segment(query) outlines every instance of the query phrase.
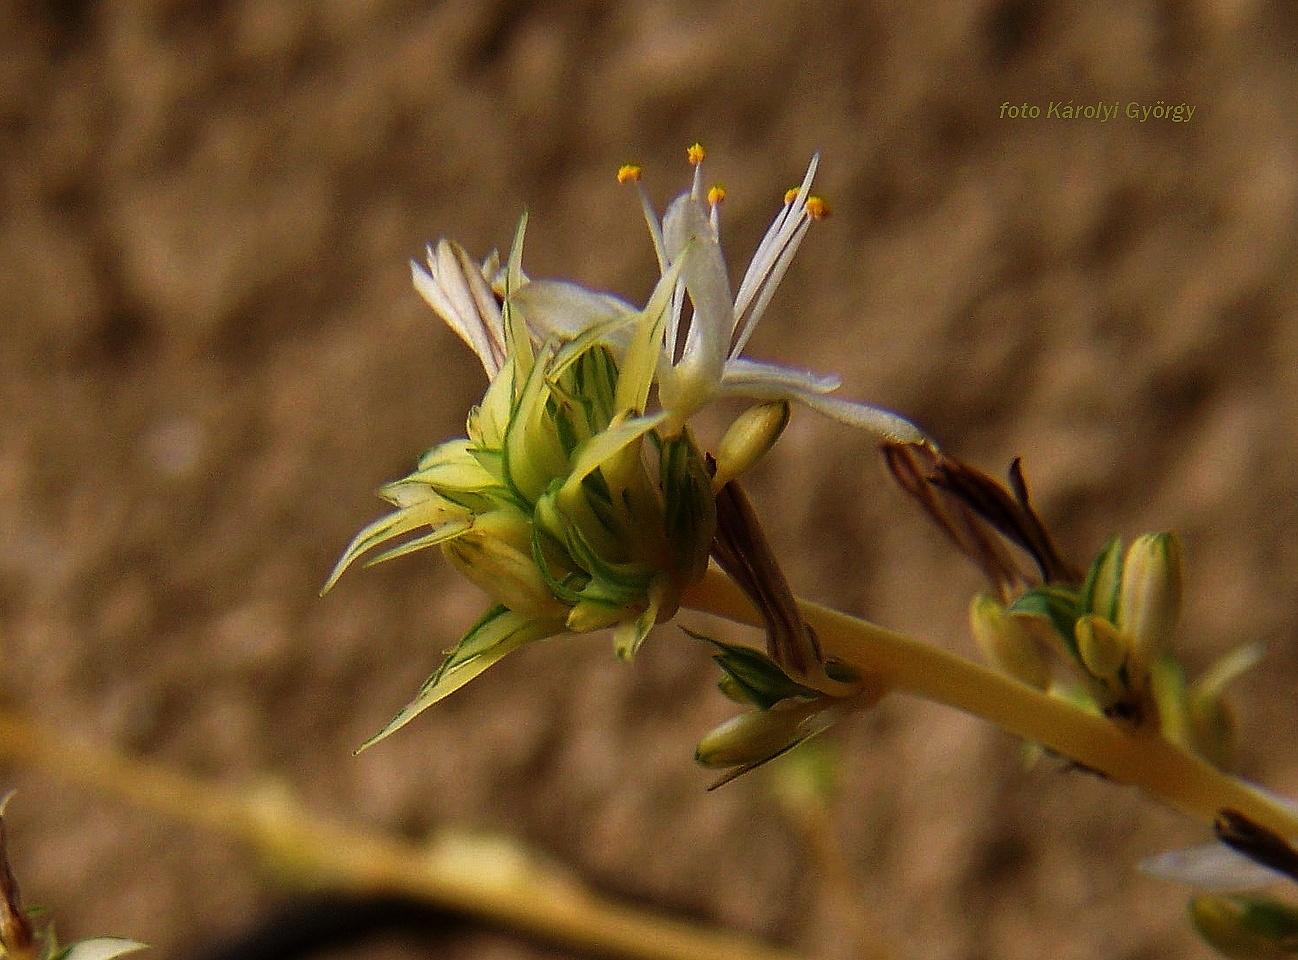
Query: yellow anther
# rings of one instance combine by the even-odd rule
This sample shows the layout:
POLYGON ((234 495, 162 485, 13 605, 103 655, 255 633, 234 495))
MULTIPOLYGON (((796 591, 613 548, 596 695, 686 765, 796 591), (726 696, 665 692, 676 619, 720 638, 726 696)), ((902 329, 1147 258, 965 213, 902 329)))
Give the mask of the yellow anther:
POLYGON ((617 179, 620 184, 631 182, 637 182, 641 179, 642 171, 640 166, 633 164, 625 164, 620 167, 617 174, 617 179))
POLYGON ((832 211, 831 207, 823 198, 816 196, 809 196, 806 201, 805 208, 808 216, 813 220, 818 220, 823 219, 831 215, 832 211))
POLYGON ((687 149, 687 157, 690 164, 696 166, 702 163, 705 157, 705 153, 704 149, 700 143, 696 142, 687 149))
POLYGON ((790 189, 785 193, 783 202, 786 206, 792 204, 800 191, 800 188, 796 187, 790 189))
POLYGON ((720 203, 725 199, 726 193, 725 188, 719 185, 715 185, 709 189, 707 200, 709 205, 714 206, 720 203))

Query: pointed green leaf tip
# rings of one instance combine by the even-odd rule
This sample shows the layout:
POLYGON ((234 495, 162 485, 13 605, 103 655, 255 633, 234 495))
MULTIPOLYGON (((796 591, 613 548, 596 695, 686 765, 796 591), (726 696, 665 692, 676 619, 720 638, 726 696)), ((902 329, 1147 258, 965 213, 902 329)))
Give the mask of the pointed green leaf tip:
POLYGON ((358 748, 358 754, 391 735, 425 710, 469 682, 511 652, 530 642, 546 638, 565 631, 563 620, 534 620, 513 612, 502 606, 495 606, 472 627, 435 673, 424 684, 414 699, 395 716, 381 731, 358 748))
POLYGON ((796 682, 786 674, 776 662, 764 653, 748 646, 726 643, 682 627, 689 636, 709 644, 721 652, 712 657, 723 671, 724 676, 720 684, 722 692, 736 702, 750 704, 767 711, 780 701, 793 698, 814 699, 822 696, 821 692, 796 682))
POLYGON ((1010 615, 1040 617, 1048 621, 1063 642, 1074 659, 1080 661, 1075 638, 1075 623, 1079 614, 1077 591, 1057 585, 1048 585, 1027 591, 1011 603, 1007 609, 1010 615))

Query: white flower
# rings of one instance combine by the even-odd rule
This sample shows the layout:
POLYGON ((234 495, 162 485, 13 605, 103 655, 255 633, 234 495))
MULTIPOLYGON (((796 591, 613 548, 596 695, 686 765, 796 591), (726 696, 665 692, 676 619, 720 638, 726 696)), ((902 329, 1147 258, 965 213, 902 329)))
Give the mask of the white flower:
MULTIPOLYGON (((718 205, 723 194, 717 187, 705 193, 702 178, 702 148, 695 145, 689 152, 695 171, 693 189, 672 201, 660 223, 639 183, 639 168, 623 167, 619 179, 636 181, 663 278, 675 267, 681 274, 674 284, 657 373, 660 402, 672 415, 667 429, 679 429, 692 414, 718 396, 795 400, 846 423, 874 431, 888 439, 903 442, 931 442, 909 421, 885 410, 829 395, 841 385, 838 378, 741 357, 812 221, 828 212, 825 203, 809 193, 819 157, 813 157, 800 187, 786 195, 786 201, 758 247, 733 298, 719 238, 718 205), (692 309, 686 314, 686 291, 692 309)), ((594 323, 604 323, 606 340, 619 347, 638 311, 605 295, 594 295, 572 284, 541 282, 519 292, 519 300, 533 329, 570 337, 594 323)))
MULTIPOLYGON (((673 200, 660 223, 642 187, 640 196, 663 278, 644 311, 616 297, 564 281, 526 279, 518 265, 525 222, 521 222, 504 281, 494 254, 479 268, 459 246, 444 240, 429 248, 427 269, 414 265, 414 284, 426 300, 478 355, 491 378, 500 370, 506 355, 505 318, 514 313, 537 345, 551 338, 584 346, 593 341, 606 343, 625 359, 640 320, 653 313, 648 331, 661 340, 651 377, 658 383, 659 402, 670 415, 661 432, 677 434, 692 415, 716 397, 735 396, 761 400, 793 399, 836 419, 897 442, 932 443, 914 424, 890 411, 830 395, 841 385, 840 379, 741 356, 812 222, 827 213, 827 205, 809 192, 819 159, 814 156, 799 188, 790 191, 747 268, 737 293, 733 295, 719 238, 719 187, 705 193, 702 178, 703 149, 696 145, 689 152, 695 171, 692 189, 673 200)), ((619 179, 639 181, 639 168, 623 167, 619 179)))

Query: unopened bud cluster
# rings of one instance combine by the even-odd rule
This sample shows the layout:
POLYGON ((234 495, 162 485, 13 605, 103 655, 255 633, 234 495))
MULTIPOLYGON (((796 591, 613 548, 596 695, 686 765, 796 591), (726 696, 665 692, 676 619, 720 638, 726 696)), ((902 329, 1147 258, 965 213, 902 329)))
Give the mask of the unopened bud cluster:
POLYGON ((665 415, 642 413, 648 383, 629 385, 613 352, 596 341, 548 342, 535 349, 524 331, 513 329, 504 360, 481 404, 468 415, 467 437, 440 444, 422 458, 415 472, 380 491, 398 509, 361 531, 341 559, 326 589, 360 553, 422 528, 429 531, 377 555, 372 564, 435 545, 469 579, 486 591, 497 603, 463 638, 416 698, 375 740, 385 736, 522 644, 561 633, 613 627, 616 650, 623 658, 632 655, 657 621, 673 617, 684 589, 704 575, 715 526, 715 507, 709 470, 688 429, 667 437, 655 432, 665 415))
POLYGON ((1230 767, 1234 750, 1234 723, 1224 699, 1225 685, 1257 661, 1257 649, 1248 646, 1229 654, 1192 684, 1188 684, 1175 652, 1174 637, 1181 616, 1183 581, 1180 541, 1173 532, 1139 536, 1125 551, 1118 537, 1110 541, 1091 565, 1080 587, 1050 584, 1029 590, 1005 607, 988 596, 977 596, 971 607, 971 626, 986 659, 1010 676, 1038 689, 1084 702, 1108 716, 1137 725, 1153 722, 1167 738, 1191 749, 1219 767, 1230 767), (1048 653, 1052 649, 1073 666, 1082 688, 1053 676, 1048 653))
POLYGON ((696 749, 696 760, 705 767, 726 771, 713 785, 714 789, 779 756, 824 731, 854 711, 873 705, 886 692, 882 683, 862 677, 839 663, 827 663, 823 685, 833 690, 819 689, 793 679, 771 658, 757 650, 741 645, 733 645, 687 631, 720 651, 713 658, 724 673, 718 687, 730 700, 749 708, 703 736, 696 749))

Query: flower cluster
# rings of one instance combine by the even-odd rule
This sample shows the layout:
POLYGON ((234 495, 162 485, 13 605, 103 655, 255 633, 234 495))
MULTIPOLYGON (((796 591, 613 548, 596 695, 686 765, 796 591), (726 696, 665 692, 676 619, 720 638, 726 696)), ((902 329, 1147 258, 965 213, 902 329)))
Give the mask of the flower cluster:
POLYGON ((535 343, 509 293, 527 284, 520 267, 523 221, 507 268, 497 275, 492 258, 479 268, 459 246, 443 240, 429 253, 428 272, 416 272, 417 285, 442 316, 474 347, 492 381, 482 402, 469 413, 466 437, 440 444, 422 458, 415 473, 384 488, 381 494, 398 509, 361 531, 344 554, 325 589, 363 552, 415 531, 428 531, 379 554, 374 563, 436 545, 464 575, 491 595, 495 605, 472 627, 412 702, 375 739, 384 737, 521 645, 553 635, 612 626, 619 655, 631 656, 657 620, 674 615, 682 591, 705 571, 715 520, 711 483, 703 457, 686 431, 668 437, 654 431, 667 419, 664 412, 644 414, 653 369, 651 349, 667 308, 667 284, 640 314, 620 366, 611 349, 592 336, 535 343))
MULTIPOLYGON (((495 601, 406 708, 374 739, 383 738, 523 644, 559 634, 613 627, 617 654, 632 655, 654 624, 674 616, 684 590, 705 574, 716 523, 715 490, 750 466, 777 438, 788 419, 789 399, 897 441, 923 442, 923 435, 908 421, 876 408, 830 396, 839 380, 740 357, 811 223, 829 212, 826 203, 810 194, 814 158, 800 187, 790 191, 733 297, 719 239, 719 189, 702 190, 702 147, 690 148, 695 183, 658 218, 641 188, 641 198, 662 275, 644 308, 567 281, 530 279, 521 268, 525 215, 506 264, 494 254, 479 264, 451 240, 429 246, 426 265, 413 264, 414 286, 440 317, 475 351, 491 381, 483 401, 469 414, 466 437, 441 444, 422 457, 415 472, 380 492, 397 509, 359 532, 324 587, 327 591, 351 563, 369 550, 413 534, 370 560, 372 564, 434 546, 495 601), (755 398, 760 404, 738 418, 710 459, 699 449, 687 425, 691 417, 716 396, 755 398)), ((618 179, 639 182, 639 168, 623 167, 618 179)))
POLYGON ((1232 650, 1190 684, 1180 663, 1174 641, 1182 609, 1183 571, 1179 536, 1171 532, 1141 535, 1125 549, 1120 538, 1112 538, 1083 573, 1062 556, 1030 500, 1020 460, 1011 465, 1008 487, 954 457, 909 445, 884 445, 892 475, 966 555, 982 568, 997 596, 975 596, 970 608, 971 630, 989 663, 1022 683, 1133 728, 1149 729, 1223 770, 1233 766, 1235 730, 1224 692, 1232 681, 1259 661, 1260 649, 1249 645, 1232 650), (1007 543, 1023 549, 1037 565, 1037 576, 1024 573, 1006 550, 1007 543), (1071 675, 1056 676, 1049 653, 1072 666, 1071 675))

